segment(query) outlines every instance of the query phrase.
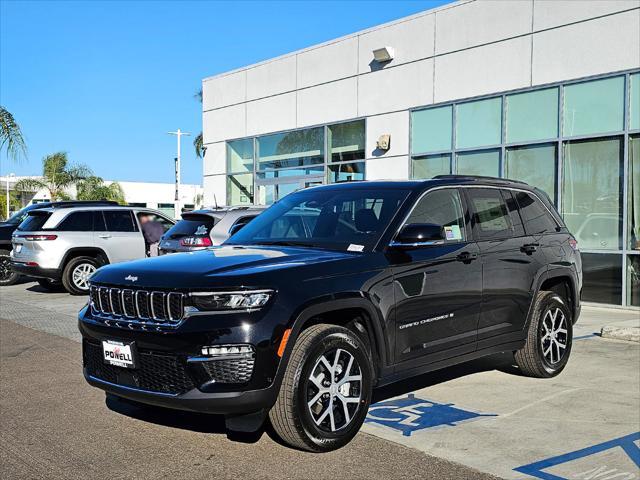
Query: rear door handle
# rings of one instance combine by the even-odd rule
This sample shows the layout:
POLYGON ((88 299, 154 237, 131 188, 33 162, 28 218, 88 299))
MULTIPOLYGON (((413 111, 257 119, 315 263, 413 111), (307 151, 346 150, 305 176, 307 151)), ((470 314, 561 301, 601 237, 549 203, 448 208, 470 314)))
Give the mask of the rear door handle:
POLYGON ((525 244, 519 249, 524 253, 530 255, 535 252, 536 252, 540 244, 536 243, 532 243, 530 244, 525 244))
POLYGON ((101 238, 106 239, 111 238, 111 235, 105 234, 101 235, 98 235, 100 239, 101 238))
POLYGON ((456 259, 459 261, 466 263, 470 262, 478 258, 478 257, 477 253, 465 252, 463 252, 458 255, 457 255, 456 259))

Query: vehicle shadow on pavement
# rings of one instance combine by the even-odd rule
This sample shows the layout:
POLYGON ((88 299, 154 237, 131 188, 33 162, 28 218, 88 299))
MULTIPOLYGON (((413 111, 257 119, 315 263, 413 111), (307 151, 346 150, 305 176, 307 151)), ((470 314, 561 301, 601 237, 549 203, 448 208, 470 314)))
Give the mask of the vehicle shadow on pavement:
POLYGON ((485 357, 475 360, 428 373, 386 386, 374 389, 371 404, 375 403, 416 391, 425 388, 456 379, 478 373, 496 370, 504 373, 521 376, 522 374, 515 364, 513 353, 506 352, 485 357))
POLYGON ((256 432, 249 433, 233 432, 226 429, 224 416, 211 414, 184 411, 140 404, 107 394, 105 401, 107 408, 114 412, 128 417, 162 426, 187 430, 200 433, 217 434, 225 434, 230 440, 242 443, 257 443, 265 431, 265 425, 256 432))

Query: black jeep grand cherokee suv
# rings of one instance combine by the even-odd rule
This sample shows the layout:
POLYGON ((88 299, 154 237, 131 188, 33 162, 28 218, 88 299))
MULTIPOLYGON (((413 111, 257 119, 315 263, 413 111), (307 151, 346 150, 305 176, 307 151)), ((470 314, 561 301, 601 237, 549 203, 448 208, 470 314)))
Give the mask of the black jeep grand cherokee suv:
POLYGON ((290 194, 268 209, 220 247, 106 266, 93 275, 90 302, 80 313, 79 326, 83 337, 84 375, 90 384, 124 399, 171 408, 225 414, 230 430, 250 431, 258 429, 268 415, 277 433, 290 445, 312 451, 327 451, 344 445, 357 433, 367 414, 372 388, 497 352, 513 351, 520 370, 531 377, 552 377, 566 366, 572 343, 572 327, 580 312, 581 262, 576 242, 544 193, 521 183, 491 178, 442 176, 426 181, 382 182, 355 182, 316 187, 290 194))

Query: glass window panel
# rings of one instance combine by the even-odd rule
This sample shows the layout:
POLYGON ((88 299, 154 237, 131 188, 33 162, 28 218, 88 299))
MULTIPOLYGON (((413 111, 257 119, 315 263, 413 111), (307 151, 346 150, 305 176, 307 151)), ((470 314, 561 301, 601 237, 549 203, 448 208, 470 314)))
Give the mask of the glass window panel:
POLYGON ((640 73, 637 73, 630 76, 630 129, 640 129, 640 73))
POLYGON ((227 175, 227 196, 229 205, 244 205, 253 203, 253 174, 241 174, 239 175, 227 175))
POLYGON ((452 143, 452 105, 447 106, 412 112, 411 121, 411 149, 412 153, 422 153, 446 150, 451 149, 452 143))
POLYGON ((500 152, 497 150, 489 150, 491 151, 475 152, 467 152, 457 154, 457 174, 466 175, 470 175, 491 176, 498 177, 499 175, 500 152))
POLYGON ((458 189, 451 188, 433 191, 424 196, 417 204, 404 225, 415 224, 430 224, 441 225, 444 227, 446 236, 445 243, 465 241, 466 236, 464 214, 462 203, 458 189))
POLYGON ((552 88, 511 95, 506 97, 506 141, 510 143, 515 142, 531 141, 555 138, 558 134, 558 88, 552 88))
POLYGON ((564 137, 611 132, 623 130, 624 122, 624 77, 617 77, 569 85, 564 88, 563 133, 564 137))
POLYGON ((264 136, 257 139, 258 151, 258 170, 293 167, 324 163, 324 127, 314 128, 264 136))
POLYGON ((640 306, 640 255, 629 255, 627 262, 627 301, 630 306, 640 306))
POLYGON ((332 125, 328 127, 328 133, 329 147, 331 154, 330 162, 336 162, 363 159, 365 158, 365 124, 364 120, 357 121, 332 125))
POLYGON ((354 163, 350 163, 330 165, 328 166, 327 177, 329 183, 333 183, 347 181, 351 181, 364 180, 365 176, 365 162, 358 162, 354 163))
POLYGON ((460 104, 456 106, 456 148, 463 148, 476 147, 490 145, 496 145, 501 143, 501 131, 502 115, 501 110, 502 98, 494 98, 460 104))
POLYGON ((621 305, 622 300, 622 255, 612 254, 582 253, 583 279, 582 301, 621 305))
POLYGON ((253 172, 253 139, 241 139, 243 140, 238 140, 227 142, 227 172, 253 172))
POLYGON ((500 190, 496 189, 469 189, 468 193, 471 200, 471 207, 475 225, 477 226, 479 235, 484 239, 491 238, 504 238, 513 235, 513 226, 507 206, 500 190))
POLYGON ((567 227, 576 236, 580 249, 589 249, 618 250, 621 245, 622 160, 622 142, 619 138, 571 142, 565 142, 564 149, 563 196, 562 213, 567 227))
POLYGON ((530 185, 537 187, 546 192, 551 199, 555 199, 557 144, 545 144, 525 147, 514 147, 507 149, 506 154, 505 176, 511 179, 524 181, 530 185))
POLYGON ((640 250, 640 136, 630 137, 628 153, 629 157, 629 176, 628 180, 629 190, 628 221, 629 229, 628 234, 629 242, 629 248, 633 250, 640 250))
POLYGON ((324 173, 324 165, 318 165, 302 168, 285 169, 275 170, 270 170, 256 173, 259 179, 270 179, 290 177, 303 176, 314 175, 318 175, 322 176, 324 173))
POLYGON ((444 155, 433 155, 424 157, 414 158, 412 161, 412 178, 421 179, 427 179, 438 175, 451 173, 451 154, 446 154, 444 155))

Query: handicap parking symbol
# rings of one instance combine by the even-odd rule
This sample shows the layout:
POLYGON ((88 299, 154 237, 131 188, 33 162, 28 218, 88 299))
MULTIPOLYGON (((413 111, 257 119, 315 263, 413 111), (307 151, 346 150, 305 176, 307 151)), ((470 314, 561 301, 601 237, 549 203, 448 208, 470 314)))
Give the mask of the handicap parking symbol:
POLYGON ((442 404, 419 398, 413 394, 409 394, 405 397, 376 403, 370 407, 365 422, 379 424, 399 431, 405 436, 410 436, 412 432, 429 428, 444 426, 452 427, 462 422, 481 417, 497 415, 478 413, 457 408, 450 404, 442 404))
POLYGON ((640 431, 622 437, 578 450, 542 460, 516 468, 515 471, 540 479, 547 480, 634 480, 640 479, 640 431))

